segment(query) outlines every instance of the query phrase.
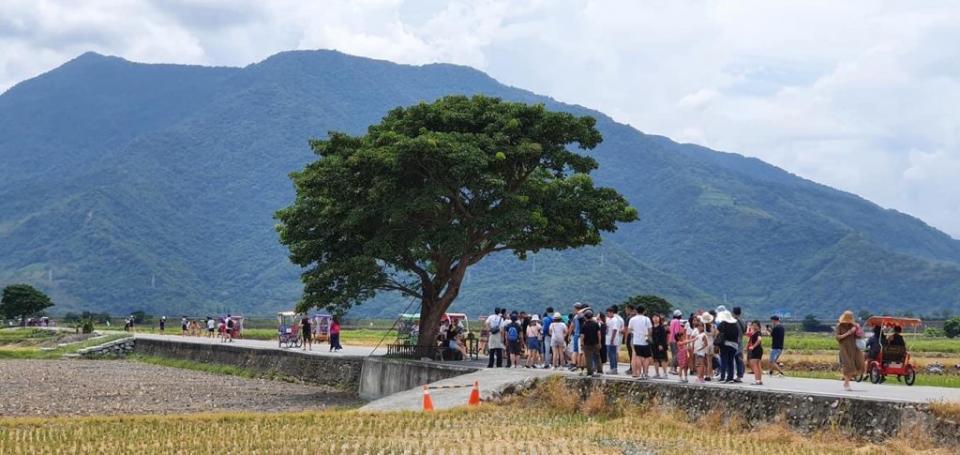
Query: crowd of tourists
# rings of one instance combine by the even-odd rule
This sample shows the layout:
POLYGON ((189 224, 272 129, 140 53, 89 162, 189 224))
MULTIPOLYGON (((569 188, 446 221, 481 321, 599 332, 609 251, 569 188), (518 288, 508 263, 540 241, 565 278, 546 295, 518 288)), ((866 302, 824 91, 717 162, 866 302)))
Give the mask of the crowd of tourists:
POLYGON ((748 369, 753 376, 752 384, 762 385, 764 371, 761 363, 764 358, 763 337, 772 337, 767 358, 771 374, 784 375, 780 358, 783 352, 785 332, 778 316, 773 316, 764 328, 758 320, 748 321, 743 317, 741 308, 720 306, 713 310, 699 310, 686 316, 678 309, 669 315, 650 313, 641 305, 612 306, 597 312, 588 304, 576 303, 566 315, 549 306, 543 314, 530 314, 498 308, 484 322, 480 349, 488 351, 488 367, 539 368, 566 369, 590 376, 601 374, 620 375, 619 363, 625 347, 627 363, 626 374, 638 379, 667 379, 671 376, 682 382, 688 382, 692 376, 698 382, 717 381, 725 383, 741 383, 748 369), (602 365, 609 365, 605 372, 602 365))
MULTIPOLYGON (((192 336, 213 338, 218 337, 224 342, 232 342, 234 338, 238 338, 241 327, 239 322, 229 314, 224 317, 216 318, 208 316, 203 320, 191 319, 186 316, 182 316, 180 322, 180 331, 182 336, 192 336)), ((166 333, 167 325, 167 317, 162 315, 158 321, 158 333, 162 335, 166 333)), ((133 323, 132 316, 128 319, 127 323, 132 331, 133 323)))

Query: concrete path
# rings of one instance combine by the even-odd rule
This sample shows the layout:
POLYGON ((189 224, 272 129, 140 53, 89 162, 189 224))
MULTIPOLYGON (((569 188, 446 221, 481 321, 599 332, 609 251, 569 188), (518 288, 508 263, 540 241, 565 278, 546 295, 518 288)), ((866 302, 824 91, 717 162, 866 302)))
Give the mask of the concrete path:
MULTIPOLYGON (((933 401, 960 401, 960 388, 914 386, 910 387, 890 384, 895 378, 888 378, 888 384, 875 385, 868 382, 852 383, 853 392, 843 391, 839 380, 765 376, 763 386, 749 385, 749 380, 742 384, 723 385, 710 382, 701 385, 692 383, 680 384, 674 375, 669 379, 649 380, 689 387, 733 387, 785 393, 839 397, 850 397, 874 400, 922 403, 933 401)), ((484 362, 456 362, 456 364, 480 368, 477 372, 437 382, 430 386, 465 385, 480 381, 481 397, 487 399, 500 393, 504 388, 520 384, 529 379, 548 376, 554 374, 575 375, 565 370, 560 371, 536 369, 487 369, 484 362)), ((279 348, 275 340, 236 340, 229 344, 252 349, 275 350, 293 350, 310 355, 344 357, 362 357, 385 354, 386 347, 375 348, 367 346, 345 346, 341 352, 329 353, 327 344, 315 345, 313 351, 279 348)), ((422 402, 422 388, 417 388, 372 401, 361 409, 367 410, 420 410, 422 402)), ((431 390, 435 408, 440 409, 458 406, 465 404, 470 391, 469 387, 431 390)), ((134 337, 150 339, 163 339, 180 342, 206 344, 221 344, 217 338, 191 337, 172 335, 138 334, 134 337)), ((621 366, 620 375, 603 375, 602 378, 612 380, 634 380, 625 374, 625 367, 621 366)))
MULTIPOLYGON (((711 381, 704 384, 680 383, 674 375, 668 379, 649 379, 645 381, 681 387, 736 388, 767 391, 772 394, 785 393, 818 396, 853 398, 884 401, 920 403, 935 401, 960 401, 960 389, 952 388, 913 386, 877 385, 869 383, 851 383, 852 392, 843 391, 841 380, 782 377, 765 377, 763 386, 755 386, 748 383, 734 384, 719 384, 711 381)), ((433 383, 430 387, 466 384, 480 381, 481 399, 486 400, 500 395, 504 388, 517 386, 533 378, 541 378, 553 375, 576 376, 576 374, 565 370, 482 368, 477 372, 433 383)), ((372 401, 360 410, 379 411, 422 410, 422 388, 416 388, 372 401)), ((446 409, 466 404, 471 388, 430 390, 435 409, 446 409)), ((596 376, 597 380, 636 381, 621 370, 621 374, 596 376)))
POLYGON ((184 343, 207 344, 228 344, 252 349, 293 351, 310 355, 338 357, 364 357, 372 355, 384 355, 387 347, 383 346, 376 349, 368 346, 344 346, 340 352, 330 352, 328 343, 318 343, 313 346, 313 350, 304 351, 300 348, 280 348, 276 340, 263 340, 237 339, 228 343, 221 342, 219 338, 200 337, 176 335, 164 335, 141 333, 134 333, 134 338, 174 341, 184 343))

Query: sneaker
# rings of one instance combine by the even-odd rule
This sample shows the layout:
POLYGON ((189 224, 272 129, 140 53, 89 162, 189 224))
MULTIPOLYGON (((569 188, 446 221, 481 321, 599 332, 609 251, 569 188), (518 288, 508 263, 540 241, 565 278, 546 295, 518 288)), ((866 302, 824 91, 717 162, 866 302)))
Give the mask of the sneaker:
POLYGON ((738 378, 739 379, 735 379, 731 382, 736 383, 742 383, 742 380, 738 378))

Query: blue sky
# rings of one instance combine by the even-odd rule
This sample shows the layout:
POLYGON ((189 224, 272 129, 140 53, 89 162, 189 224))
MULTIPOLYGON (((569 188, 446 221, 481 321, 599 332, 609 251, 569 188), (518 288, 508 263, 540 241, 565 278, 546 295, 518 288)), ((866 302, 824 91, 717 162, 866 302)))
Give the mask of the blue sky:
POLYGON ((355 1, 249 0, 3 0, 0 4, 0 90, 48 70, 85 51, 92 50, 138 61, 243 66, 283 50, 326 48, 404 63, 450 62, 477 67, 505 83, 598 109, 643 131, 757 157, 801 176, 861 195, 881 205, 907 212, 960 239, 960 64, 960 2, 813 1, 587 1, 581 0, 443 1, 359 0, 355 1))

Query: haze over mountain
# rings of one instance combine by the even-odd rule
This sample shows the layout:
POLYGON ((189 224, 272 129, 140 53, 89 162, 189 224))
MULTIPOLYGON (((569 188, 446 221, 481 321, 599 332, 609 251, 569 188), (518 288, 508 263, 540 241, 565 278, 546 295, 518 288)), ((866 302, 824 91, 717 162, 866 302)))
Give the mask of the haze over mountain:
MULTIPOLYGON (((19 84, 0 96, 0 285, 27 281, 51 293, 59 310, 84 309, 125 313, 139 308, 158 315, 225 311, 266 314, 291 307, 299 296, 298 270, 289 263, 274 231, 273 211, 292 202, 293 192, 287 174, 314 159, 306 141, 336 130, 359 134, 392 108, 455 94, 486 94, 596 117, 605 142, 593 152, 601 164, 594 179, 619 190, 639 209, 641 220, 622 227, 597 248, 541 253, 524 262, 506 254, 487 259, 472 270, 455 308, 475 313, 499 305, 539 309, 548 304, 564 307, 578 299, 604 306, 636 293, 658 293, 688 309, 726 301, 760 311, 832 314, 844 309, 931 314, 960 308, 960 242, 914 218, 793 175, 757 160, 647 135, 587 108, 572 106, 501 84, 475 69, 443 64, 408 66, 325 51, 284 52, 244 68, 149 65, 87 53, 50 72, 19 84)), ((392 315, 407 303, 388 297, 357 308, 356 314, 392 315)))

